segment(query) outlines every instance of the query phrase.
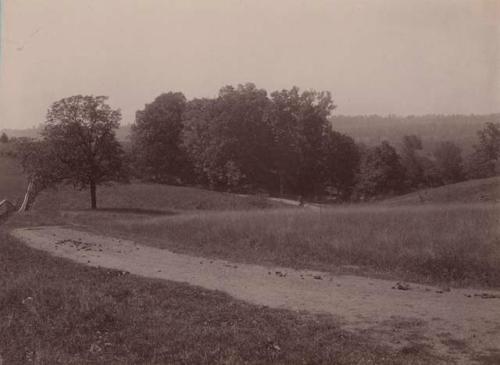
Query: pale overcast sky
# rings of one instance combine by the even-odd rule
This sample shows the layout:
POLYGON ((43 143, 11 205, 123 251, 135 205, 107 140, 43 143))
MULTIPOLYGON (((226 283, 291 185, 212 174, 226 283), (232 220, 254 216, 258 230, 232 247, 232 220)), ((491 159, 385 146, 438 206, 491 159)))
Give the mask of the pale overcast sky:
POLYGON ((122 109, 124 123, 133 122, 135 112, 162 92, 181 91, 189 98, 216 95, 221 86, 251 81, 270 91, 294 86, 331 91, 337 107, 336 114, 368 114, 487 113, 500 112, 500 0, 344 0, 72 0, 0 0, 2 4, 1 21, 0 128, 22 128, 34 126, 43 121, 47 109, 52 102, 74 94, 109 95, 111 104, 122 109))

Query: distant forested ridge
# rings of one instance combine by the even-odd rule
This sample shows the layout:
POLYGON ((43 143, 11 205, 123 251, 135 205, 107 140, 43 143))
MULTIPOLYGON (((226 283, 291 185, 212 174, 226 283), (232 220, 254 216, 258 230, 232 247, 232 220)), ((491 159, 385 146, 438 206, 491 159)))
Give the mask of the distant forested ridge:
POLYGON ((465 152, 470 152, 473 146, 477 141, 477 131, 489 122, 496 123, 500 120, 500 114, 491 114, 487 115, 438 115, 404 116, 388 115, 390 116, 368 115, 351 116, 341 115, 334 115, 330 117, 333 129, 350 136, 358 142, 371 146, 379 144, 385 140, 399 148, 404 135, 417 135, 423 140, 423 151, 432 151, 441 141, 450 140, 459 146, 465 152))

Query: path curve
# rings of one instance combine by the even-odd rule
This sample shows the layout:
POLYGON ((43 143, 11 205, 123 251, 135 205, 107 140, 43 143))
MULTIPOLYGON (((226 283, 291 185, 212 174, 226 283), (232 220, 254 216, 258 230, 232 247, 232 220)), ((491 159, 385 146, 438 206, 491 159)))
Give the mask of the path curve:
POLYGON ((470 364, 477 355, 500 351, 500 292, 465 289, 455 289, 443 292, 434 287, 411 284, 408 291, 403 284, 398 289, 392 281, 345 275, 334 275, 323 272, 243 264, 173 253, 167 250, 140 245, 131 241, 102 236, 65 227, 52 226, 16 229, 10 233, 31 247, 84 264, 127 271, 140 276, 183 282, 209 289, 223 291, 236 298, 255 304, 272 307, 334 315, 346 329, 375 334, 378 341, 400 347, 415 341, 429 345, 437 353, 464 364, 470 364))

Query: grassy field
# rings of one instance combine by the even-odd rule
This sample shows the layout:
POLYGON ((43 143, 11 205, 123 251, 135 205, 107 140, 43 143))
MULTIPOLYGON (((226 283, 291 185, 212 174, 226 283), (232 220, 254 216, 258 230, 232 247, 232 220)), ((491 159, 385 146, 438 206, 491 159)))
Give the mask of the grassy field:
MULTIPOLYGON (((418 202, 415 194, 374 205, 353 205, 315 211, 304 209, 283 209, 284 205, 258 197, 244 197, 193 188, 138 183, 99 187, 98 196, 100 209, 94 213, 88 210, 88 193, 76 191, 65 186, 56 191, 46 191, 37 199, 34 212, 14 219, 20 224, 35 224, 31 220, 48 224, 75 223, 96 231, 182 252, 254 263, 272 264, 337 272, 351 272, 428 283, 442 283, 454 286, 468 286, 500 287, 500 236, 499 232, 500 208, 495 204, 481 202, 480 196, 491 196, 498 191, 500 177, 456 184, 422 192, 436 204, 418 202), (455 204, 445 204, 452 192, 455 197, 455 204), (465 199, 469 204, 456 204, 465 199)), ((19 190, 20 184, 11 184, 11 191, 19 190)))
POLYGON ((171 282, 142 279, 119 272, 82 266, 29 249, 11 238, 0 227, 0 346, 0 355, 5 364, 246 364, 424 364, 437 362, 420 346, 410 346, 397 351, 382 347, 362 336, 342 331, 330 317, 304 314, 249 305, 220 293, 171 282))
POLYGON ((196 213, 168 216, 116 216, 89 214, 84 212, 64 214, 64 218, 81 224, 103 233, 135 240, 158 247, 204 256, 217 257, 243 262, 278 265, 338 272, 347 266, 356 273, 371 274, 426 283, 435 283, 456 286, 468 286, 500 287, 500 211, 497 205, 454 205, 385 207, 381 206, 349 207, 326 209, 320 212, 305 210, 275 210, 261 211, 196 213))
MULTIPOLYGON (((101 187, 98 192, 99 211, 89 211, 87 192, 77 192, 68 187, 42 193, 31 212, 14 216, 0 228, 0 355, 5 364, 161 364, 165 363, 198 364, 420 364, 437 363, 420 344, 397 351, 380 346, 365 334, 357 335, 342 331, 332 318, 253 306, 232 299, 224 294, 171 282, 142 279, 115 271, 85 267, 32 250, 9 237, 7 233, 11 227, 49 224, 77 224, 82 228, 115 236, 130 238, 142 243, 197 255, 230 259, 236 261, 382 276, 396 279, 460 286, 500 287, 500 210, 497 204, 466 200, 469 204, 421 204, 414 199, 395 201, 389 204, 343 206, 319 211, 289 208, 261 197, 243 197, 192 188, 133 183, 128 185, 101 187)), ((14 201, 23 197, 25 182, 16 166, 0 158, 0 194, 14 201)), ((469 184, 469 190, 487 189, 494 188, 489 182, 469 184)))

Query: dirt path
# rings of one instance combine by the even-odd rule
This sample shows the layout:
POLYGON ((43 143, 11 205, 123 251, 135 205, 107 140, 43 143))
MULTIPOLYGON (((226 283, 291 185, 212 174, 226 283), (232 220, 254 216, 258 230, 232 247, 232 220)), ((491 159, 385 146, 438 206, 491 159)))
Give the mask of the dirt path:
POLYGON ((32 247, 85 264, 127 271, 133 274, 188 283, 210 289, 223 291, 239 299, 256 304, 279 308, 333 314, 348 329, 374 335, 374 340, 400 348, 410 345, 428 345, 437 353, 463 364, 470 364, 477 355, 500 355, 500 292, 465 289, 442 291, 434 287, 412 284, 407 288, 390 281, 352 276, 334 276, 327 273, 311 271, 301 271, 285 268, 269 268, 256 265, 236 264, 222 260, 214 260, 173 253, 167 250, 143 246, 130 241, 106 237, 62 227, 39 227, 13 230, 12 234, 32 247))

